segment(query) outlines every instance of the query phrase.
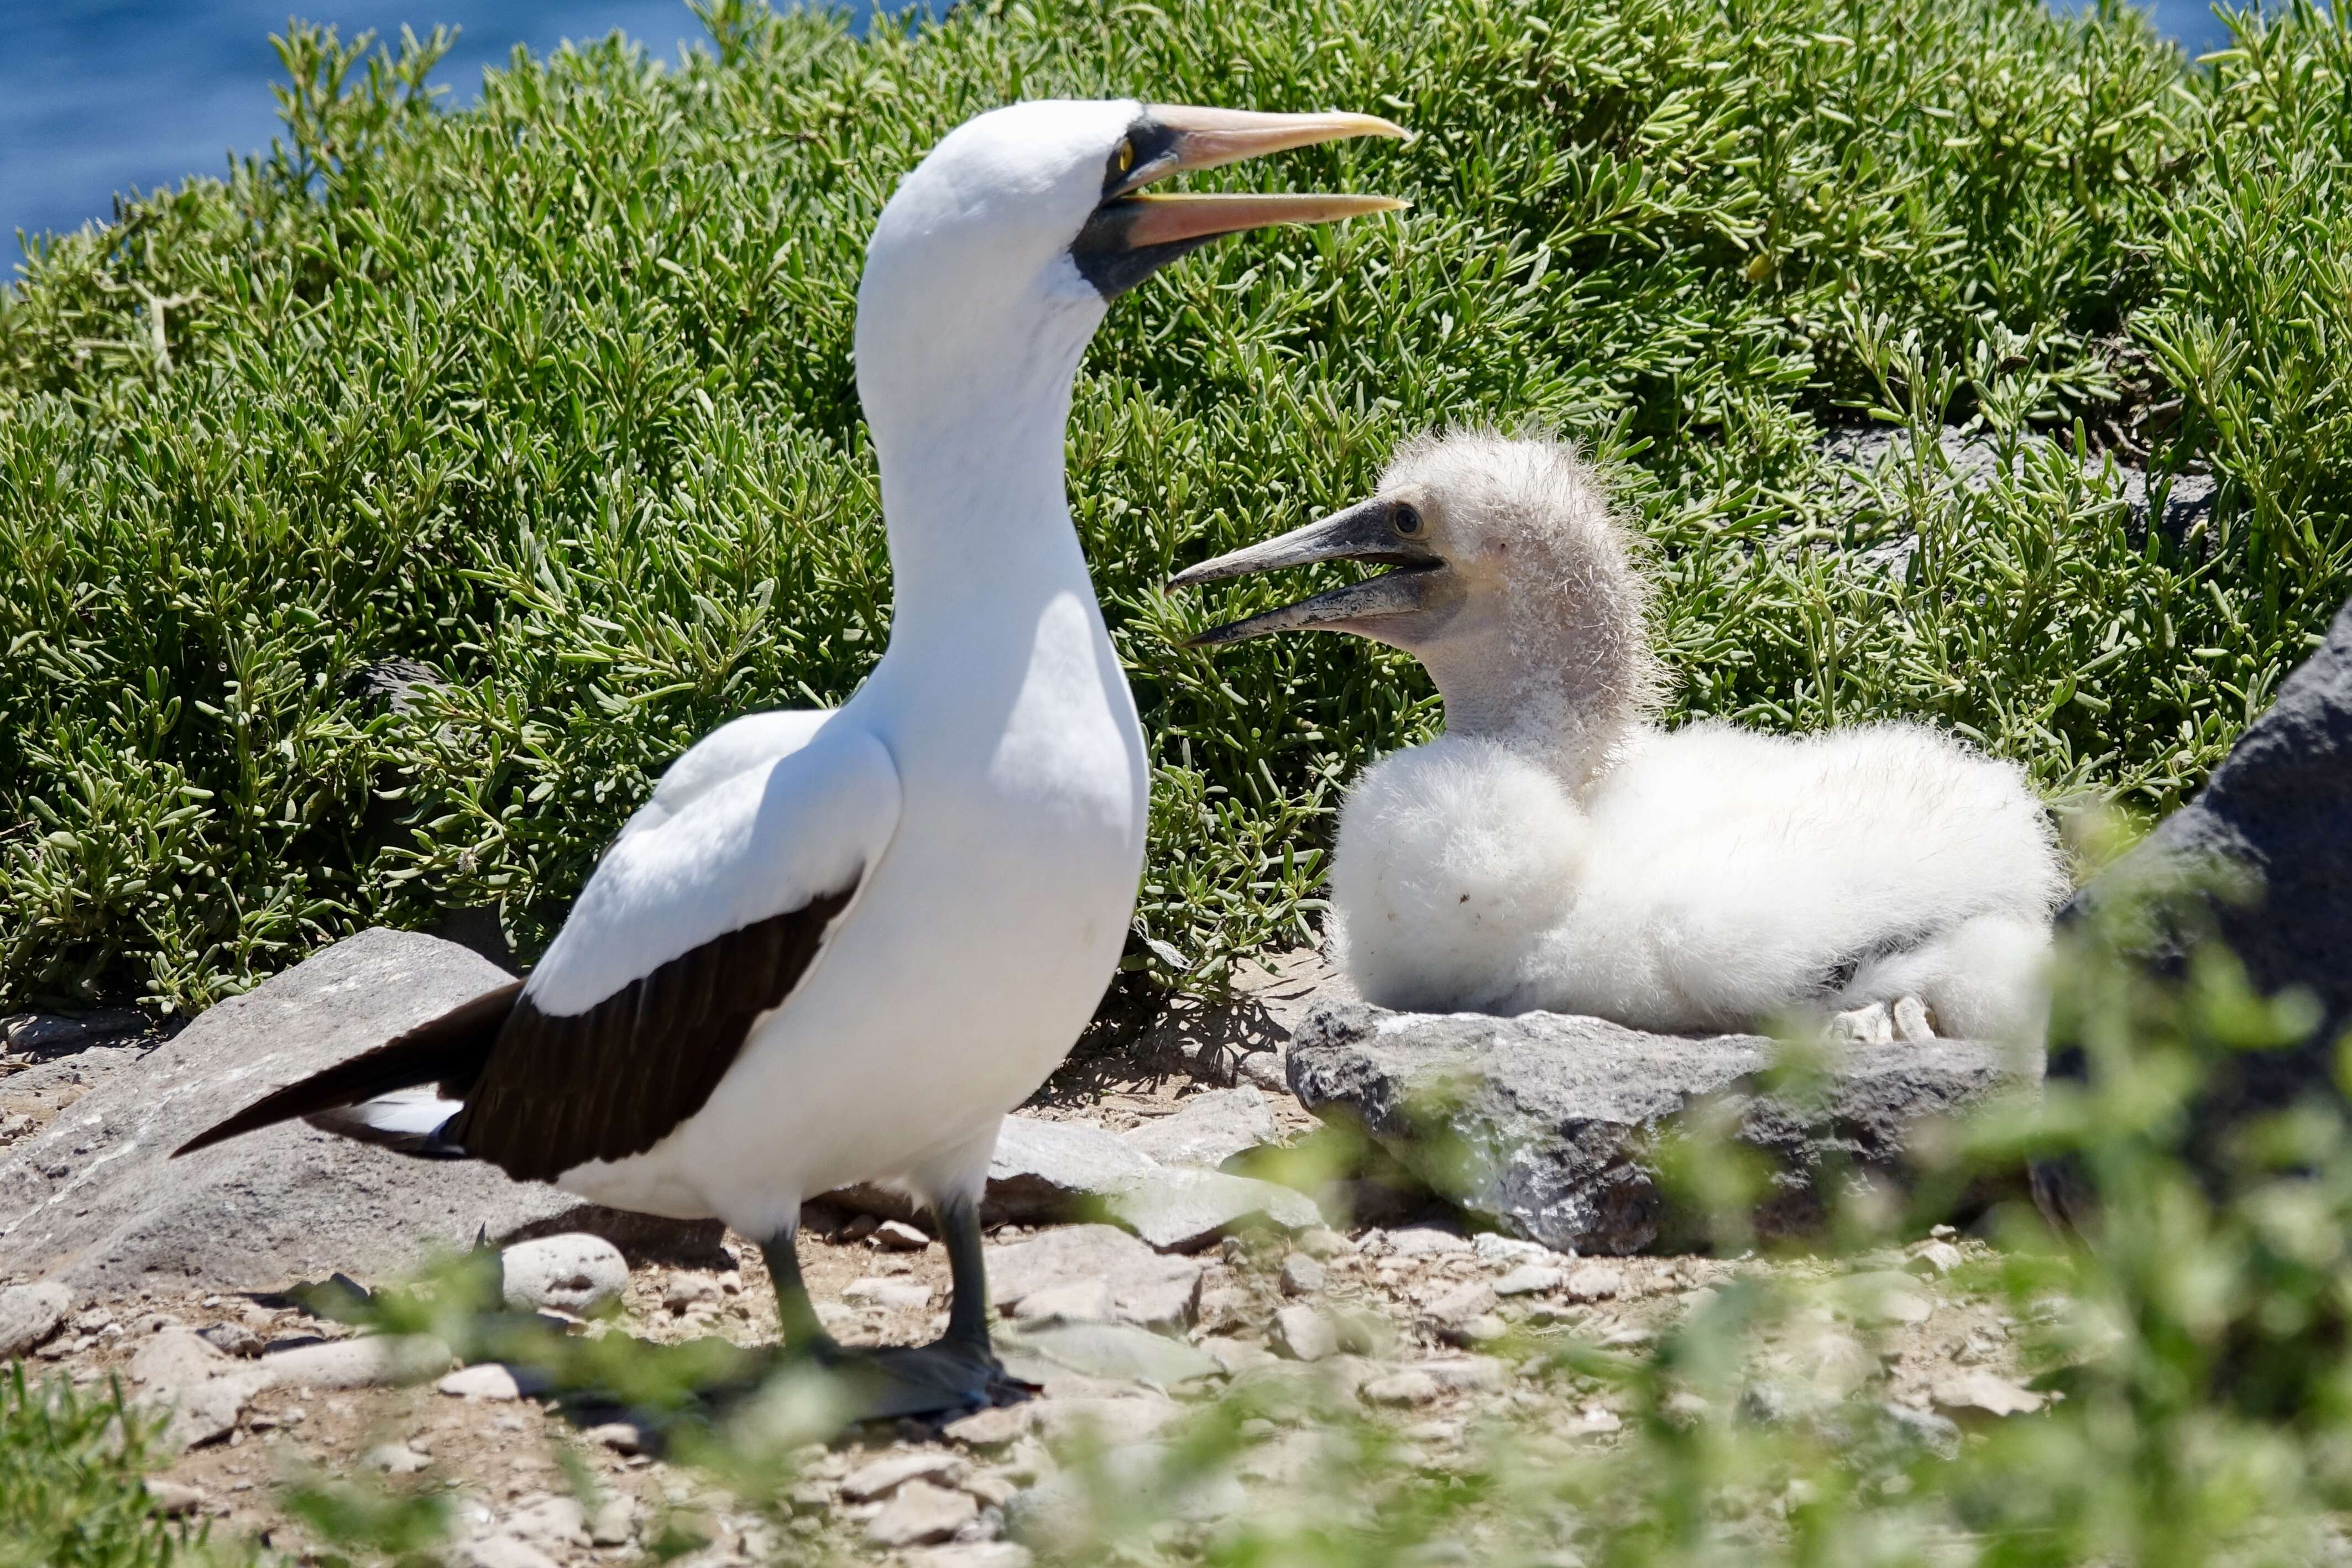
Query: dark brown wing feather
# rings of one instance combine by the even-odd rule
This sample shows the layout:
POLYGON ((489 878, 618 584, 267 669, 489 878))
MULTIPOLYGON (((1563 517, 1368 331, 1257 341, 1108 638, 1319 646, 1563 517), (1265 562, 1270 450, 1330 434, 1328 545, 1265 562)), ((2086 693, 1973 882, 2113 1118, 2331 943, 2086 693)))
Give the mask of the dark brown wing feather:
POLYGON ((701 1109, 736 1058, 757 1016, 782 1004, 809 967, 827 931, 856 892, 856 884, 796 909, 730 932, 660 966, 578 1015, 542 1014, 527 996, 519 998, 445 1135, 472 1157, 488 1161, 517 1179, 549 1180, 581 1163, 639 1154, 701 1109))
POLYGON ((345 1107, 402 1089, 438 1082, 452 1099, 462 1098, 473 1085, 514 1011, 523 983, 516 980, 480 995, 374 1048, 271 1093, 189 1141, 174 1152, 174 1158, 282 1121, 345 1107))

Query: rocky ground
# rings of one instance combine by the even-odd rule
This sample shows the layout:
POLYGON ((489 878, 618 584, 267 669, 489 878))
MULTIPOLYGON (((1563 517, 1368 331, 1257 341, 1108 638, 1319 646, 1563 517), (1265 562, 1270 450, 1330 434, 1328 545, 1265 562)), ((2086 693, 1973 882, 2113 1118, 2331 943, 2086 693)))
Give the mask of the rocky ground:
MULTIPOLYGON (((1067 1068, 1025 1112, 1034 1159, 1003 1146, 992 1184, 991 1277, 1007 1365, 1044 1389, 1039 1398, 931 1430, 903 1424, 794 1450, 787 1508, 752 1507, 704 1471, 643 1450, 659 1446, 642 1426, 567 1415, 492 1363, 460 1369, 436 1343, 360 1339, 346 1326, 161 1273, 131 1286, 86 1271, 0 1290, 0 1351, 94 1390, 115 1379, 146 1406, 176 1411, 169 1440, 185 1446, 151 1484, 159 1509, 202 1513, 298 1555, 317 1543, 285 1510, 286 1487, 308 1478, 360 1478, 398 1492, 441 1490, 455 1506, 454 1563, 517 1568, 677 1559, 709 1568, 787 1556, 1003 1568, 1083 1540, 1092 1503, 1063 1468, 1072 1454, 1107 1446, 1104 1465, 1148 1464, 1192 1406, 1236 1391, 1252 1401, 1236 1469, 1171 1500, 1169 1547, 1244 1510, 1295 1504, 1302 1481, 1360 1421, 1393 1433, 1407 1465, 1442 1473, 1496 1439, 1601 1447, 1623 1440, 1623 1396, 1559 1370, 1552 1352, 1570 1342, 1623 1348, 1649 1342, 1744 1270, 1826 1279, 1826 1264, 1686 1256, 1582 1257, 1465 1226, 1443 1206, 1396 1205, 1372 1226, 1223 1171, 1310 1136, 1316 1121, 1287 1089, 1283 1053, 1306 1008, 1332 994, 1314 955, 1297 955, 1251 979, 1239 1004, 1185 1015, 1067 1068), (1087 1180, 1111 1191, 1107 1224, 1048 1220, 1087 1180), (1183 1197, 1121 1210, 1115 1195, 1135 1168, 1183 1197)), ((1747 1418, 1786 1419, 1811 1402, 1862 1394, 1929 1445, 1958 1447, 1966 1426, 2035 1407, 2011 1352, 2012 1319, 1960 1283, 1981 1245, 1945 1231, 1845 1270, 1817 1308, 1768 1338, 1742 1402, 1747 1418)), ((673 1343, 712 1335, 753 1346, 772 1339, 773 1300, 755 1247, 733 1235, 693 1262, 623 1256, 593 1237, 522 1242, 507 1254, 509 1299, 590 1316, 573 1331, 673 1343)), ((845 1342, 910 1342, 943 1327, 947 1268, 941 1249, 874 1194, 812 1206, 801 1254, 821 1311, 845 1342)), ((0 1138, 35 1159, 74 1126, 76 1101, 137 1064, 152 1043, 101 1044, 94 1037, 13 1052, 0 1087, 0 1138)))

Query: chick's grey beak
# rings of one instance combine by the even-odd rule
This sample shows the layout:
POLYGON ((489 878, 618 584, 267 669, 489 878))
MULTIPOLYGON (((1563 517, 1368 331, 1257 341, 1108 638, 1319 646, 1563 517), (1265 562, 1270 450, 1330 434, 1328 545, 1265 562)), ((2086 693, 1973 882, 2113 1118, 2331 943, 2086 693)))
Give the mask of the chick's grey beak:
POLYGON ((1199 563, 1173 576, 1166 585, 1172 590, 1225 578, 1325 562, 1348 560, 1395 564, 1399 570, 1207 631, 1187 640, 1186 647, 1222 646, 1272 632, 1325 627, 1352 630, 1352 623, 1418 612, 1430 607, 1441 558, 1401 531, 1401 523, 1417 532, 1422 524, 1407 504, 1378 497, 1274 539, 1199 563))

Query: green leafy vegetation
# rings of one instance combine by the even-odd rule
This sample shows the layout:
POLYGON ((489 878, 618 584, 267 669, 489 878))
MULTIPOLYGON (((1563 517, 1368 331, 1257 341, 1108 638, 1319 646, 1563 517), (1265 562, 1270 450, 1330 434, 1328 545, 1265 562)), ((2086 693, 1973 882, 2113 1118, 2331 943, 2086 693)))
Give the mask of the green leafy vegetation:
POLYGON ((1160 763, 1136 958, 1163 981, 1214 986, 1229 956, 1305 933, 1337 795, 1363 759, 1426 731, 1434 699, 1410 664, 1343 638, 1274 639, 1209 658, 1173 646, 1216 611, 1256 608, 1286 584, 1247 584, 1206 605, 1158 595, 1167 572, 1360 496, 1402 434, 1454 421, 1549 424, 1594 452, 1654 545, 1672 710, 1789 729, 1905 714, 1948 725, 2024 763, 2052 795, 2103 795, 2153 814, 2194 787, 2352 585, 2347 492, 2352 35, 2308 5, 2241 29, 2237 47, 2197 68, 2122 7, 2059 21, 2027 1, 1322 0, 1306 5, 973 4, 907 32, 709 0, 708 48, 665 65, 619 39, 492 72, 476 109, 435 107, 436 37, 382 50, 299 26, 283 40, 285 132, 268 155, 124 206, 113 225, 38 241, 0 316, 0 1006, 108 995, 196 1009, 356 927, 492 901, 528 957, 657 772, 698 735, 741 710, 844 699, 887 639, 888 577, 846 351, 863 237, 898 174, 957 121, 1010 98, 1066 92, 1391 113, 1418 142, 1318 149, 1212 178, 1398 193, 1409 216, 1213 247, 1121 304, 1088 359, 1070 431, 1072 502, 1160 763), (2117 458, 2220 480, 2211 515, 2176 537, 2120 500, 2117 458), (1824 429, 1874 421, 1911 426, 1915 458, 1864 486, 1819 452, 1824 429), (425 662, 448 679, 395 711, 352 693, 354 673, 390 658, 425 662), (1998 451, 1990 473, 1956 484, 1937 429, 1971 424, 1998 451), (1855 546, 1916 535, 1901 570, 1855 546))
POLYGON ((146 1426, 111 1395, 92 1397, 78 1393, 60 1380, 29 1386, 20 1362, 0 1370, 0 1568, 170 1568, 173 1563, 248 1562, 248 1552, 214 1550, 205 1531, 165 1521, 155 1515, 140 1479, 146 1466, 146 1426))

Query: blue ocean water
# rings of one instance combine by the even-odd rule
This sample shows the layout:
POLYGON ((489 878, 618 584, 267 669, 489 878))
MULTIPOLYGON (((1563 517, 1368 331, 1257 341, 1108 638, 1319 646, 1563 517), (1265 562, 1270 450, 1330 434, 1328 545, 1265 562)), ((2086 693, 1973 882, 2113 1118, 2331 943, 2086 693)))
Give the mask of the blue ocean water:
MULTIPOLYGON (((289 8, 352 36, 365 28, 395 40, 404 23, 425 33, 436 22, 460 26, 461 41, 434 78, 460 103, 477 95, 483 66, 503 62, 516 43, 544 53, 563 39, 588 40, 619 28, 666 56, 705 33, 683 0, 0 0, 0 257, 15 257, 11 232, 66 231, 110 214, 113 193, 172 184, 188 174, 223 173, 231 153, 264 149, 278 128, 269 86, 280 74, 268 37, 283 29, 289 8)), ((2216 47, 2227 34, 2201 0, 2147 0, 2148 10, 2192 52, 2216 47)))

